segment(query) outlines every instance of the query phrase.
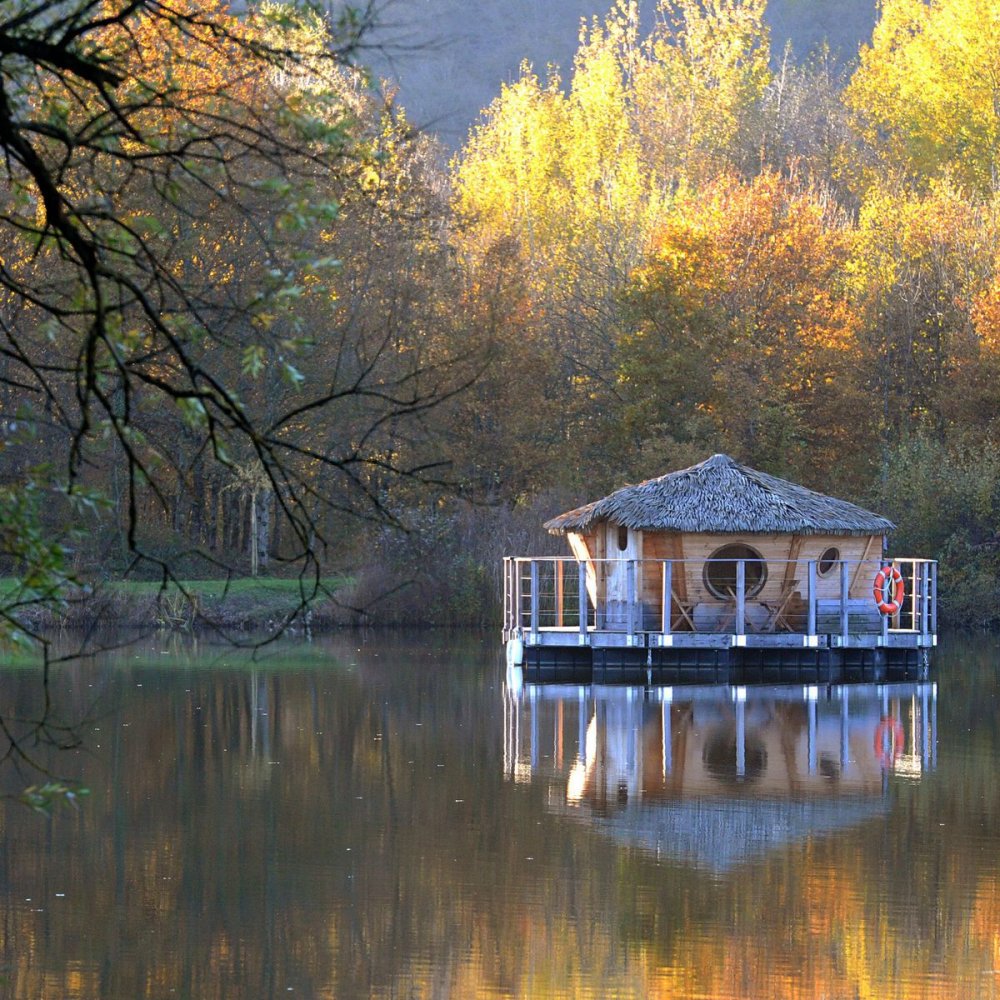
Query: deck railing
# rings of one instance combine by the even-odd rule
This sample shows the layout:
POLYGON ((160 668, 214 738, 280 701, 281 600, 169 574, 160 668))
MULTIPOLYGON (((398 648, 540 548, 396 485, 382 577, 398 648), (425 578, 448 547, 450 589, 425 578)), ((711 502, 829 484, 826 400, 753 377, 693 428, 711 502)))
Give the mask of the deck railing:
POLYGON ((907 557, 888 560, 841 560, 831 565, 814 561, 700 560, 590 560, 584 563, 572 557, 505 558, 504 623, 506 632, 576 631, 583 634, 593 631, 670 634, 677 632, 737 635, 771 633, 850 635, 906 632, 929 636, 937 633, 937 562, 907 557), (903 579, 903 601, 894 613, 882 615, 873 597, 873 582, 878 571, 887 566, 895 568, 903 579), (717 573, 709 572, 711 563, 719 564, 717 573))

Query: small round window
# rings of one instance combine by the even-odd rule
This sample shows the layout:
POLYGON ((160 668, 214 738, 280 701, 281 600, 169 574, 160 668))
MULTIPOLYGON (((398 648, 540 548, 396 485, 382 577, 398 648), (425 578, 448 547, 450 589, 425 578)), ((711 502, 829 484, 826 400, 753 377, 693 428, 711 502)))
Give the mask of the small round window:
POLYGON ((705 565, 704 574, 704 581, 707 588, 715 597, 724 600, 732 599, 736 593, 738 565, 741 560, 744 564, 744 592, 746 597, 752 597, 759 593, 765 584, 767 576, 766 564, 759 552, 744 543, 735 543, 726 545, 715 551, 705 565))
POLYGON ((835 569, 840 559, 840 553, 837 547, 831 546, 824 550, 820 556, 817 565, 817 571, 820 576, 827 576, 835 569))

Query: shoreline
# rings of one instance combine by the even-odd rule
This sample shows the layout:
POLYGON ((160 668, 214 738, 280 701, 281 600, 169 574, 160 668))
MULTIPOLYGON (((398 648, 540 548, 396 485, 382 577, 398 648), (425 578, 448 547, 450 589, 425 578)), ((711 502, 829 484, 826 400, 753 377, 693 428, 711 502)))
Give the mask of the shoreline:
POLYGON ((321 632, 360 627, 393 628, 477 627, 478 621, 399 620, 395 614, 380 615, 377 601, 362 609, 347 603, 353 595, 353 581, 342 578, 323 581, 315 597, 306 597, 313 587, 301 589, 297 579, 240 578, 229 581, 182 581, 183 590, 175 586, 164 588, 156 583, 122 581, 103 585, 91 591, 78 590, 57 606, 41 603, 20 608, 12 616, 24 630, 37 634, 63 629, 73 630, 108 627, 130 629, 162 629, 192 633, 219 631, 247 633, 288 629, 321 632), (337 600, 341 593, 346 600, 337 600))
POLYGON ((246 632, 273 629, 285 624, 323 629, 360 624, 357 614, 337 604, 331 592, 306 601, 296 581, 260 580, 250 585, 242 579, 227 586, 224 581, 203 581, 183 582, 183 587, 121 583, 105 585, 91 592, 77 591, 58 606, 40 604, 19 609, 14 616, 24 628, 36 632, 109 626, 132 629, 152 628, 191 632, 218 630, 246 632))

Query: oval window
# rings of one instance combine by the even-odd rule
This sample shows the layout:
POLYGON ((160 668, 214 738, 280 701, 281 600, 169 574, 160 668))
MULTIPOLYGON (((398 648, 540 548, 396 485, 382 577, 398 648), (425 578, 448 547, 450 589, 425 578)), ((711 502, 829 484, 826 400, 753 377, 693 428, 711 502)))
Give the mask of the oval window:
POLYGON ((825 576, 830 574, 836 567, 840 559, 840 553, 837 547, 831 546, 824 550, 817 563, 817 571, 820 576, 825 576))
POLYGON ((733 543, 724 546, 715 551, 705 565, 704 574, 704 582, 710 593, 722 600, 731 600, 736 593, 738 565, 741 560, 744 565, 744 593, 746 597, 752 597, 759 593, 765 584, 767 576, 766 564, 759 552, 744 543, 733 543))
POLYGON ((617 543, 619 551, 626 551, 628 546, 628 528, 624 526, 619 526, 617 533, 617 543))

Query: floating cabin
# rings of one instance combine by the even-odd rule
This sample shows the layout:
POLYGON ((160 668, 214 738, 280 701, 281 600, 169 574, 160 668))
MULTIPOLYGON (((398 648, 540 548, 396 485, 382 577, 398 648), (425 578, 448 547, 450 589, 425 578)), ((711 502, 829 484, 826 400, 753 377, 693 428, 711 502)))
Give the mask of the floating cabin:
POLYGON ((506 558, 504 638, 510 663, 524 668, 524 680, 607 683, 754 683, 912 680, 926 677, 930 648, 936 645, 937 563, 928 559, 886 556, 886 541, 894 523, 863 508, 738 464, 728 456, 718 454, 697 465, 634 485, 547 521, 544 527, 567 538, 572 556, 506 558))

